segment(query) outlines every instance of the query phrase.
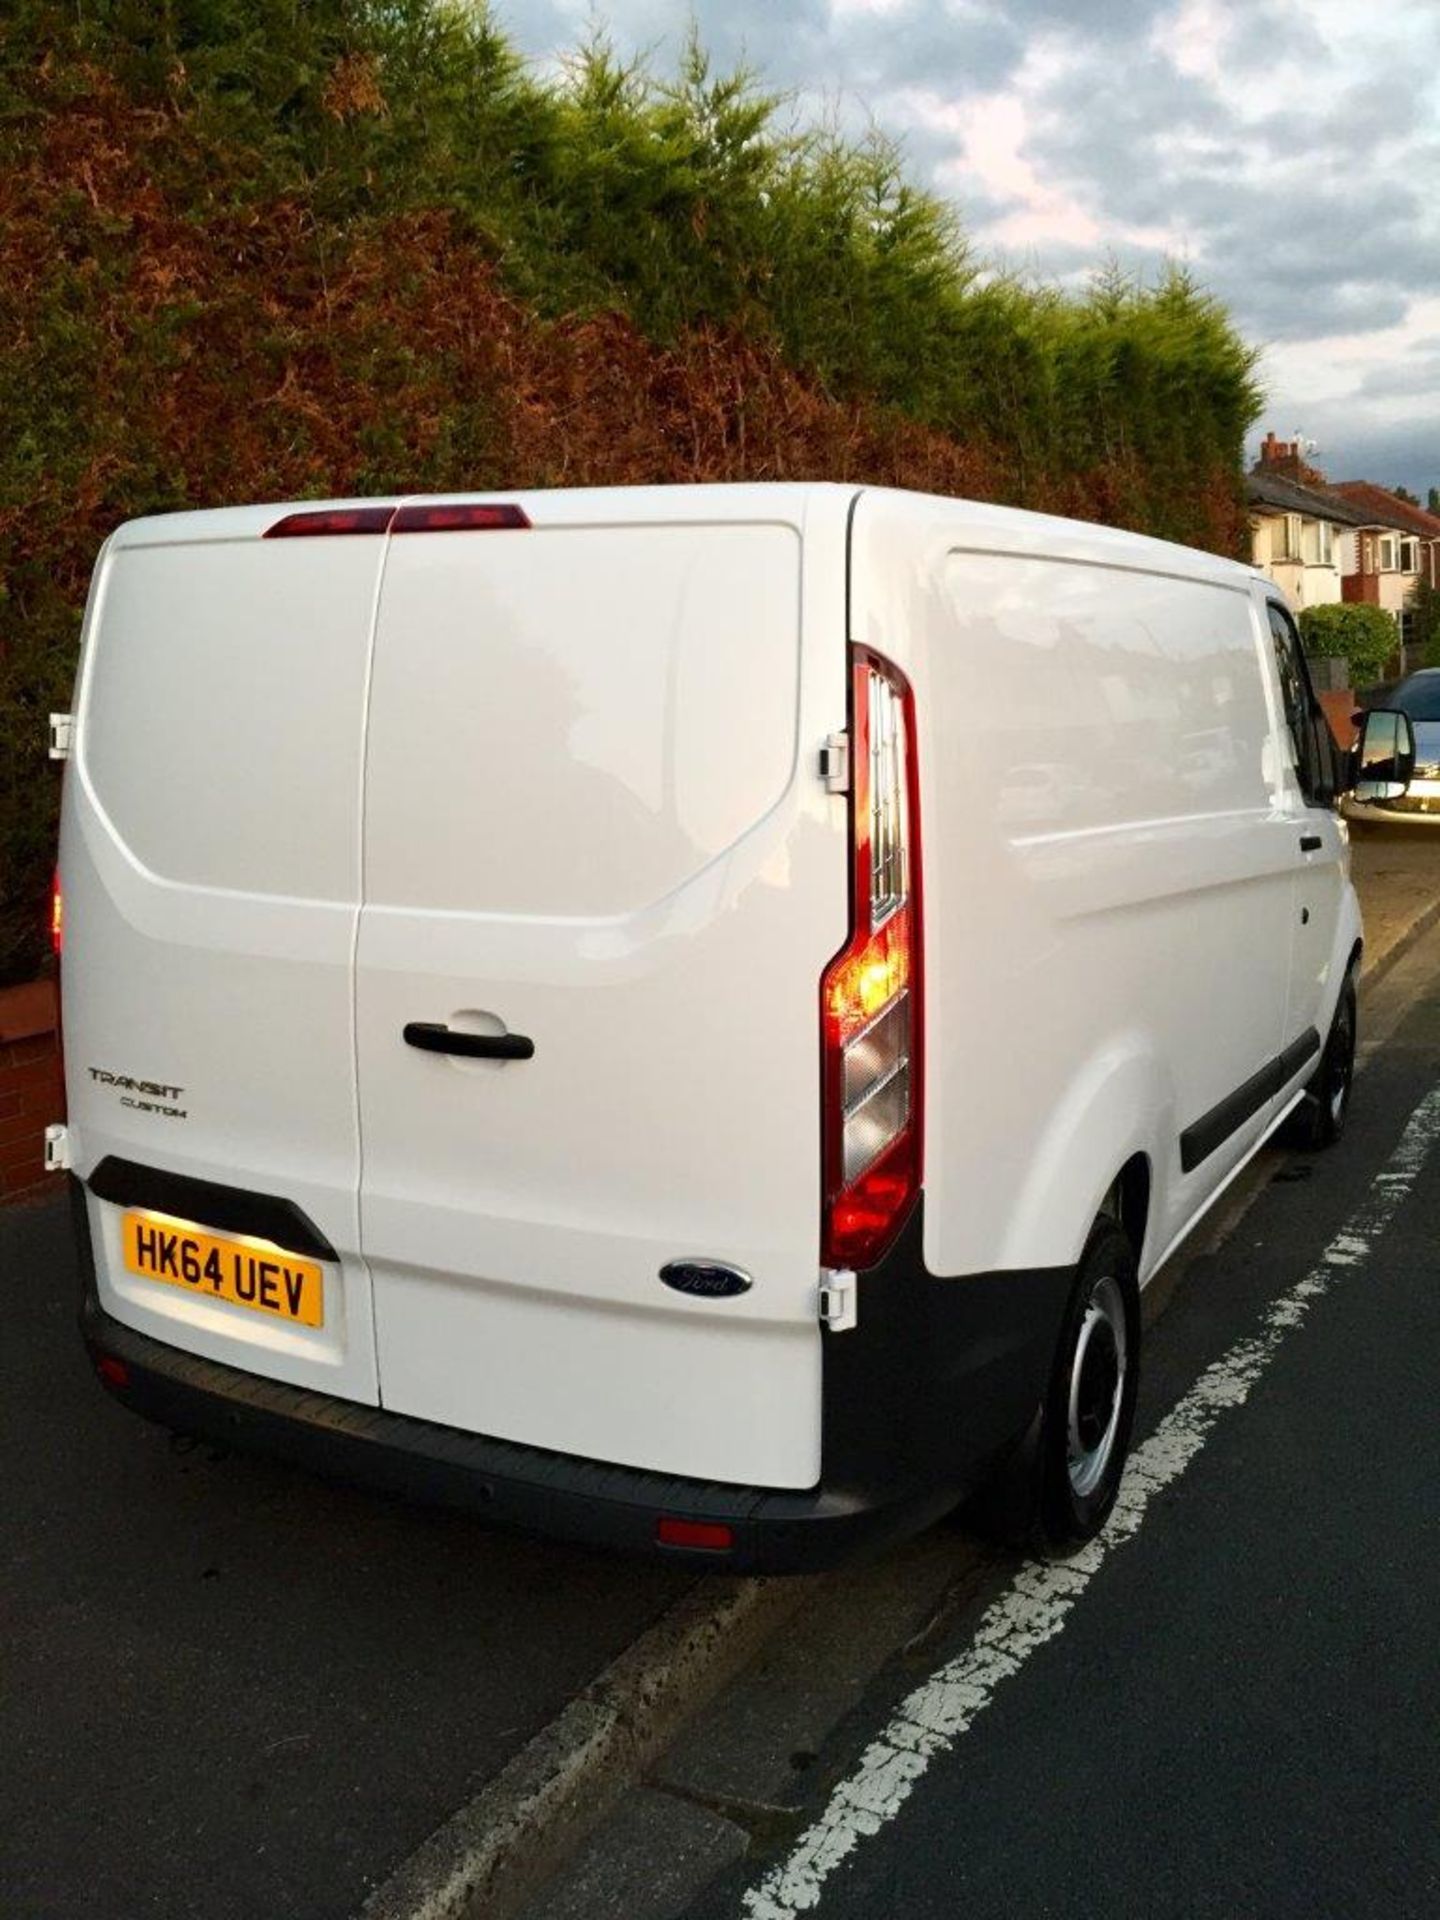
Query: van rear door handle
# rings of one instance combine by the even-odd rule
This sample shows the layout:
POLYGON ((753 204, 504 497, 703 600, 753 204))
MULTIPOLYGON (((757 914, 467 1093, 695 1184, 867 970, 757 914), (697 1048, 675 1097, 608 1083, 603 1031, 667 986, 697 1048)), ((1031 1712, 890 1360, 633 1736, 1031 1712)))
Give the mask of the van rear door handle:
POLYGON ((407 1044, 424 1051, 468 1057, 506 1060, 531 1058, 536 1050, 533 1040, 527 1036, 510 1033, 495 1035, 460 1032, 438 1023, 410 1022, 403 1028, 403 1038, 407 1044))
POLYGON ((1322 850, 1323 845, 1323 839, 1321 835, 1315 834, 1305 834, 1300 837, 1300 850, 1304 853, 1322 850))

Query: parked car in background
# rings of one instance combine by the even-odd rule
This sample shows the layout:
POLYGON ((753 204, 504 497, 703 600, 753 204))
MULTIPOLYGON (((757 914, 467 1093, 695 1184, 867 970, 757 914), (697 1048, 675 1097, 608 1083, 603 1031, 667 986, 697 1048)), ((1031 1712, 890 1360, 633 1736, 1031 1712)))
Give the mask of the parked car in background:
POLYGON ((1363 694, 1354 719, 1359 726, 1366 712, 1382 708, 1404 712, 1412 722, 1415 746, 1415 769, 1407 790, 1397 797, 1372 800, 1364 804, 1349 799, 1344 808, 1349 818, 1374 819, 1377 814, 1414 820, 1430 819, 1440 826, 1440 668, 1425 668, 1363 694))

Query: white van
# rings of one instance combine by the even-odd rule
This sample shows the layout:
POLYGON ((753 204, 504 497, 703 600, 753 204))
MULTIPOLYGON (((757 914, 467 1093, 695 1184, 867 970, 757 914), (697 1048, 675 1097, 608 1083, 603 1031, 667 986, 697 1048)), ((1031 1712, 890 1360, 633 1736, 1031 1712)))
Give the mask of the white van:
POLYGON ((815 484, 580 491, 191 512, 124 525, 101 553, 87 615, 60 838, 68 1136, 87 1286, 84 1332, 106 1386, 158 1421, 564 1535, 747 1568, 818 1567, 926 1523, 1010 1458, 1057 1544, 1092 1534, 1113 1503, 1135 1399, 1139 1287, 1284 1116, 1333 1138, 1349 1095, 1361 929, 1324 731, 1289 614, 1263 577, 1218 558, 1101 528, 902 492, 815 484))

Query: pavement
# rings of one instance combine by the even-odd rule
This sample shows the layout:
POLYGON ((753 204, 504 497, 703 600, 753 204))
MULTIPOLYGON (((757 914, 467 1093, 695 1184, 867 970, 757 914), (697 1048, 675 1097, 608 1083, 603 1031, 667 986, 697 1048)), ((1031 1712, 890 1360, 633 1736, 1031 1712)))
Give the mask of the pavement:
MULTIPOLYGON (((228 1920, 269 1912, 310 1920, 507 1917, 533 1896, 547 1920, 605 1913, 584 1833, 600 1827, 616 1872, 645 1860, 645 1893, 676 1914, 708 1878, 779 1844, 826 1773, 835 1728, 887 1674, 907 1673, 1007 1576, 1011 1562, 942 1527, 869 1568, 815 1582, 698 1581, 673 1569, 490 1532, 470 1518, 394 1503, 250 1458, 191 1448, 135 1421, 94 1386, 74 1330, 76 1283, 64 1212, 54 1204, 0 1209, 0 1278, 11 1313, 0 1352, 0 1478, 6 1489, 0 1580, 5 1655, 0 1674, 0 1907, 28 1920, 78 1911, 228 1920), (681 1723, 765 1646, 720 1713, 681 1723), (536 1897, 536 1878, 577 1846, 574 1865, 536 1897), (756 1752, 765 1754, 765 1790, 755 1791, 756 1752)), ((1440 909, 1440 837, 1363 826, 1353 834, 1354 867, 1368 919, 1367 982, 1403 976, 1440 909)), ((616 1913, 649 1914, 633 1887, 616 1913)))
POLYGON ((1440 821, 1370 821, 1350 820, 1352 875, 1363 906, 1366 945, 1365 970, 1372 978, 1440 918, 1440 821))

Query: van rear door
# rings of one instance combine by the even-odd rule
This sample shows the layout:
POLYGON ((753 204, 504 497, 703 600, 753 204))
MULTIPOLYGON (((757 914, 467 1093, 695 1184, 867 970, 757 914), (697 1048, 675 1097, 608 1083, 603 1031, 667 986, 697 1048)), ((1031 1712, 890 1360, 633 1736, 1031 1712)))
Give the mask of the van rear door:
POLYGON ((262 508, 170 516, 122 527, 106 548, 93 591, 62 825, 61 873, 66 912, 63 995, 72 1164, 87 1181, 101 1306, 121 1323, 192 1352, 300 1386, 374 1403, 377 1391, 369 1281, 359 1257, 352 964, 359 905, 359 818, 365 685, 384 537, 265 539, 285 509, 262 508), (139 1209, 226 1236, 207 1279, 197 1265, 209 1252, 153 1241, 169 1259, 155 1278, 133 1271, 124 1254, 124 1222, 139 1209), (305 1317, 292 1316, 282 1290, 296 1275, 265 1240, 318 1256, 318 1298, 296 1296, 305 1317))
POLYGON ((814 751, 845 715, 844 490, 689 488, 527 497, 530 527, 392 533, 379 606, 365 778, 365 883, 356 975, 364 1252, 373 1275, 382 1403, 391 1409, 507 1440, 633 1467, 776 1488, 813 1485, 820 1466, 818 984, 848 925, 844 802, 824 793, 814 751), (749 1285, 725 1298, 675 1291, 661 1274, 673 1262, 724 1263, 749 1285))

